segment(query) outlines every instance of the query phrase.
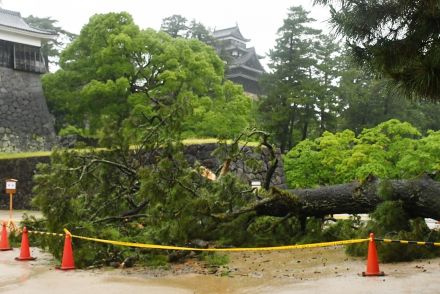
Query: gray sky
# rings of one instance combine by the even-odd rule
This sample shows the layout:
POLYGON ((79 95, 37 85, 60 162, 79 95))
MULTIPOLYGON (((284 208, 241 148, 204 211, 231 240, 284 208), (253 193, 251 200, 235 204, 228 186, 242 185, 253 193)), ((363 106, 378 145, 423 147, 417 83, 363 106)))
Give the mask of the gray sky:
POLYGON ((220 0, 214 1, 204 0, 160 0, 156 1, 140 0, 79 0, 75 1, 55 0, 3 0, 3 8, 21 12, 22 16, 34 15, 40 17, 50 17, 59 21, 59 25, 63 28, 74 33, 79 33, 82 26, 88 22, 89 17, 97 13, 127 11, 133 16, 136 23, 142 28, 149 27, 158 30, 163 18, 176 14, 180 14, 188 19, 195 19, 208 27, 220 29, 233 26, 237 23, 243 35, 251 40, 249 46, 255 46, 258 53, 264 55, 275 45, 276 31, 282 24, 283 19, 287 17, 287 9, 292 6, 302 5, 305 9, 311 11, 310 16, 317 19, 315 27, 328 30, 326 21, 329 17, 328 8, 317 6, 312 6, 312 0, 278 0, 266 1, 244 0, 220 0))

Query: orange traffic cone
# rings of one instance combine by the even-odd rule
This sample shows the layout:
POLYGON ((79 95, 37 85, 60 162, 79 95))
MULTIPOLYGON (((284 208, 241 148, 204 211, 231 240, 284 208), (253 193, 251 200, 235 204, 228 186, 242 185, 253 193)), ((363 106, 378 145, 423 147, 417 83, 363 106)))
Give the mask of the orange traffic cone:
POLYGON ((367 271, 362 273, 363 276, 384 276, 385 274, 379 270, 379 266, 377 253, 375 244, 374 239, 374 234, 370 232, 370 238, 368 250, 367 265, 367 271))
POLYGON ((3 222, 2 229, 1 237, 0 242, 0 251, 3 251, 12 250, 12 249, 9 244, 8 235, 6 224, 7 223, 3 222))
POLYGON ((75 269, 73 253, 71 241, 71 235, 67 233, 65 238, 63 254, 62 259, 62 263, 60 269, 63 270, 68 270, 75 269))
POLYGON ((21 245, 20 256, 15 258, 16 260, 21 261, 35 260, 36 259, 35 257, 31 257, 30 252, 29 241, 28 236, 28 232, 26 227, 24 227, 22 233, 22 238, 21 245))

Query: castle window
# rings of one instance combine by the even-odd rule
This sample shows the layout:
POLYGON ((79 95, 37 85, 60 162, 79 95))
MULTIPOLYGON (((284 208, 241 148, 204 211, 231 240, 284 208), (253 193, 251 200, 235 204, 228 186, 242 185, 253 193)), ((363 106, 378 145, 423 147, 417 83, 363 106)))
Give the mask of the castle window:
POLYGON ((39 47, 14 43, 14 69, 33 72, 42 73, 46 72, 46 69, 44 60, 39 47))
POLYGON ((0 41, 0 66, 6 67, 13 68, 14 63, 13 56, 13 43, 1 40, 0 41))
POLYGON ((44 73, 46 72, 46 68, 44 59, 42 55, 39 47, 15 43, 7 41, 0 40, 0 66, 5 67, 31 72, 44 73))

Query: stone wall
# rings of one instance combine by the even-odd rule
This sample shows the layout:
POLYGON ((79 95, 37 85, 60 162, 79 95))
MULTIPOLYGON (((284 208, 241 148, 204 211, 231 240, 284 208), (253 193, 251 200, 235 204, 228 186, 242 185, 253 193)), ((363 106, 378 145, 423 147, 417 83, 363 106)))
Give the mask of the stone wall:
MULTIPOLYGON (((8 159, 0 160, 0 194, 0 209, 7 209, 9 204, 9 199, 5 192, 5 180, 11 178, 17 179, 17 194, 14 198, 14 207, 18 209, 31 209, 31 205, 33 181, 32 178, 36 171, 36 167, 38 163, 46 163, 50 162, 49 157, 31 157, 33 158, 13 159, 8 159)), ((250 184, 253 181, 259 181, 263 184, 265 175, 269 165, 268 161, 269 157, 266 151, 261 155, 253 152, 251 148, 246 148, 245 151, 249 157, 252 157, 262 162, 262 164, 257 170, 253 171, 243 162, 238 162, 231 164, 231 172, 235 173, 245 182, 250 184)), ((187 159, 190 164, 197 162, 213 171, 217 170, 221 163, 211 155, 217 146, 216 144, 201 144, 199 145, 190 145, 186 147, 185 154, 187 159)), ((283 168, 280 154, 278 153, 280 163, 272 179, 272 185, 282 188, 286 188, 283 168)))
POLYGON ((0 67, 0 152, 12 152, 33 151, 50 150, 52 146, 56 143, 56 138, 53 125, 53 120, 48 110, 43 92, 39 74, 24 72, 2 67, 0 67))
MULTIPOLYGON (((237 175, 243 182, 251 184, 252 181, 259 181, 263 184, 265 180, 265 176, 270 165, 269 161, 270 157, 268 150, 259 154, 254 152, 251 147, 246 147, 244 150, 246 157, 255 159, 262 164, 254 170, 248 166, 242 161, 232 163, 230 167, 231 171, 237 175)), ((194 164, 196 160, 202 165, 215 172, 222 163, 212 156, 212 152, 217 148, 217 144, 200 144, 194 145, 187 146, 185 153, 190 164, 194 164)), ((272 178, 271 185, 281 188, 287 188, 285 178, 280 151, 277 150, 276 155, 279 160, 278 166, 272 178)))

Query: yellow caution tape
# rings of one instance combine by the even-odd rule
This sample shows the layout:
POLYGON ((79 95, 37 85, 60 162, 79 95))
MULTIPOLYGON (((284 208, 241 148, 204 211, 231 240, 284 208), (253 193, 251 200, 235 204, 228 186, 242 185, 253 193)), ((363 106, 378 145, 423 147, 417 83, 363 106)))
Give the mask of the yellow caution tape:
POLYGON ((191 251, 218 251, 227 252, 250 251, 265 251, 284 250, 299 249, 310 248, 325 247, 343 245, 359 243, 365 242, 370 240, 368 238, 364 239, 358 239, 338 241, 317 243, 308 244, 292 245, 283 246, 267 247, 243 248, 197 248, 187 247, 173 246, 159 245, 138 243, 118 241, 100 239, 81 236, 75 235, 71 235, 72 238, 74 238, 91 241, 115 245, 122 246, 142 248, 151 249, 174 250, 191 251))
MULTIPOLYGON (((29 234, 33 234, 46 235, 56 236, 60 237, 64 237, 66 235, 59 233, 44 232, 42 231, 28 231, 29 234)), ((23 230, 19 230, 20 233, 23 230)))
MULTIPOLYGON (((64 230, 65 234, 39 231, 27 231, 31 234, 36 234, 62 237, 69 235, 73 238, 121 246, 133 247, 149 249, 174 250, 191 251, 217 251, 228 252, 251 251, 269 251, 286 250, 312 248, 327 247, 360 243, 371 241, 371 238, 345 240, 328 242, 282 246, 264 247, 242 248, 199 248, 175 246, 160 245, 139 243, 110 240, 80 236, 71 234, 65 227, 64 230)), ((390 243, 411 244, 429 246, 440 246, 440 243, 436 242, 413 241, 403 240, 394 240, 390 239, 374 238, 375 241, 390 243)), ((16 231, 21 232, 21 229, 15 228, 16 231)))
POLYGON ((426 246, 440 246, 440 243, 438 242, 421 241, 417 241, 399 240, 387 239, 375 238, 375 241, 378 241, 388 243, 392 243, 409 244, 426 246))
POLYGON ((39 231, 28 231, 28 233, 34 234, 55 236, 62 237, 69 235, 73 238, 120 246, 135 247, 139 248, 152 249, 171 250, 194 251, 215 251, 228 252, 251 251, 273 251, 284 250, 301 249, 310 248, 327 247, 360 243, 366 242, 371 240, 369 238, 361 239, 357 239, 337 241, 316 243, 307 244, 291 245, 281 246, 265 247, 243 248, 199 248, 175 246, 160 245, 139 243, 110 240, 87 237, 76 235, 71 234, 68 230, 64 228, 65 234, 39 231))

